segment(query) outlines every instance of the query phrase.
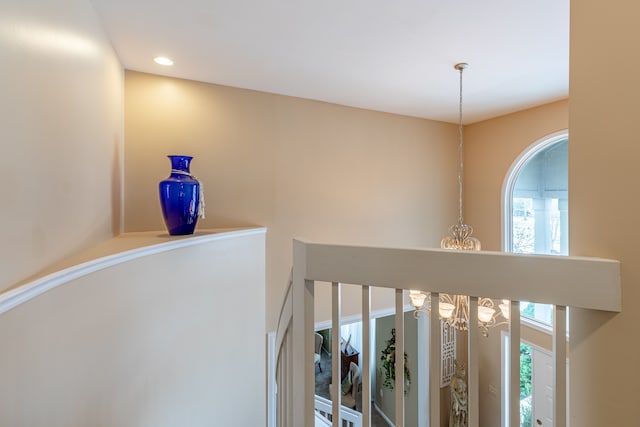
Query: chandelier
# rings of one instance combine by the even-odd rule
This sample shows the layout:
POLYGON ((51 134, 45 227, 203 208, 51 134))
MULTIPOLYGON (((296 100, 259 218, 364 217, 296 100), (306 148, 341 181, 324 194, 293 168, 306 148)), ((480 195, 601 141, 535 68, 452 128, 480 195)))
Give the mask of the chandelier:
MULTIPOLYGON (((458 141, 458 222, 448 228, 449 234, 441 240, 441 248, 452 250, 473 250, 478 251, 482 248, 480 241, 476 238, 471 236, 474 228, 463 223, 463 157, 462 92, 463 70, 468 67, 468 63, 458 63, 454 67, 459 73, 459 108, 458 141)), ((439 316, 451 326, 459 330, 468 330, 469 316, 469 296, 440 294, 439 309, 439 316)), ((507 300, 503 300, 499 306, 500 310, 499 314, 495 308, 495 303, 490 298, 478 298, 478 326, 484 336, 488 336, 488 328, 508 323, 498 318, 500 312, 505 320, 509 318, 509 305, 507 300)), ((430 313, 430 294, 411 290, 410 295, 411 302, 415 309, 414 317, 418 318, 420 312, 430 313)))
MULTIPOLYGON (((452 295, 441 293, 439 297, 439 315, 440 319, 450 326, 462 331, 467 331, 469 327, 469 297, 462 295, 452 295)), ((489 328, 507 324, 510 317, 510 308, 508 300, 504 300, 498 305, 499 311, 495 309, 495 304, 493 300, 489 298, 478 298, 478 326, 483 336, 487 337, 489 328)), ((431 312, 431 294, 419 291, 411 290, 409 296, 414 309, 414 318, 418 318, 421 312, 427 315, 431 312)))
POLYGON ((441 240, 441 248, 445 249, 464 250, 481 250, 481 242, 476 238, 471 236, 473 229, 472 227, 463 223, 463 149, 462 100, 462 80, 463 70, 468 67, 468 63, 457 63, 454 67, 459 73, 459 115, 458 138, 458 223, 449 227, 449 235, 445 237, 441 240))

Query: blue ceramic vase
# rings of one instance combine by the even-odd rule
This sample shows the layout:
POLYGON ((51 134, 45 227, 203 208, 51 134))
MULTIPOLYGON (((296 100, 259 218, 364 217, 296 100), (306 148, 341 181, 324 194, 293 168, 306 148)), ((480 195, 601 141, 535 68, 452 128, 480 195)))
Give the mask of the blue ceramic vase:
POLYGON ((170 235, 184 235, 193 234, 195 229, 198 218, 198 211, 200 200, 200 183, 190 173, 190 168, 191 156, 175 155, 168 155, 171 162, 171 175, 159 183, 159 187, 160 201, 166 226, 170 235))

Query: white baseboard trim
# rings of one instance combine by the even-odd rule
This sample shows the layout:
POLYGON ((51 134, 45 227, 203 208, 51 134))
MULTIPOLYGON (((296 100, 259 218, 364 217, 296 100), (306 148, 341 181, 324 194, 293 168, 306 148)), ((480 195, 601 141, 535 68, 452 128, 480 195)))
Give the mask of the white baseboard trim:
MULTIPOLYGON (((376 318, 395 315, 395 306, 371 312, 371 320, 378 319, 376 318)), ((362 321, 361 315, 359 314, 354 315, 342 317, 340 321, 341 325, 344 325, 348 324, 362 321)), ((331 329, 332 325, 331 319, 323 321, 317 322, 314 325, 314 331, 318 331, 322 330, 331 329)), ((413 311, 414 307, 408 304, 403 307, 405 312, 413 311)))
POLYGON ((387 423, 389 426, 394 427, 395 427, 395 425, 386 415, 378 406, 375 402, 374 400, 373 403, 373 407, 378 413, 387 423))

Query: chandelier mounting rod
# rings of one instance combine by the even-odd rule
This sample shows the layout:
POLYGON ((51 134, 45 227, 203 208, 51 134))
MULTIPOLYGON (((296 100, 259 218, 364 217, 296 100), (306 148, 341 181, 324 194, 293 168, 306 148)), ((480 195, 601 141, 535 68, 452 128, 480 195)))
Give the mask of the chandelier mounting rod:
POLYGON ((464 170, 463 159, 463 122, 462 124, 463 116, 463 92, 462 87, 463 77, 463 71, 468 67, 468 63, 462 62, 454 65, 454 68, 459 71, 459 115, 458 138, 458 173, 459 207, 458 224, 463 225, 463 174, 464 170))

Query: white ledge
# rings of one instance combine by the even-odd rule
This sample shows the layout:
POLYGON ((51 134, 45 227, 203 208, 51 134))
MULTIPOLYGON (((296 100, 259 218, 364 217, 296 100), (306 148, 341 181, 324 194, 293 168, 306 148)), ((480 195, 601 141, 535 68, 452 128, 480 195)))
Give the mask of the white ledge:
POLYGON ((46 292, 71 281, 109 267, 139 258, 177 249, 221 240, 232 239, 250 235, 267 233, 265 228, 229 228, 227 229, 199 230, 192 235, 184 236, 171 236, 163 232, 144 232, 124 233, 78 256, 65 261, 41 274, 28 279, 0 294, 0 315, 46 292))
POLYGON ((542 255, 529 255, 483 251, 457 251, 437 249, 400 249, 321 244, 295 240, 293 252, 301 255, 304 267, 303 277, 308 280, 377 286, 402 289, 410 289, 511 300, 536 302, 615 312, 621 312, 621 292, 620 261, 597 258, 542 255))

